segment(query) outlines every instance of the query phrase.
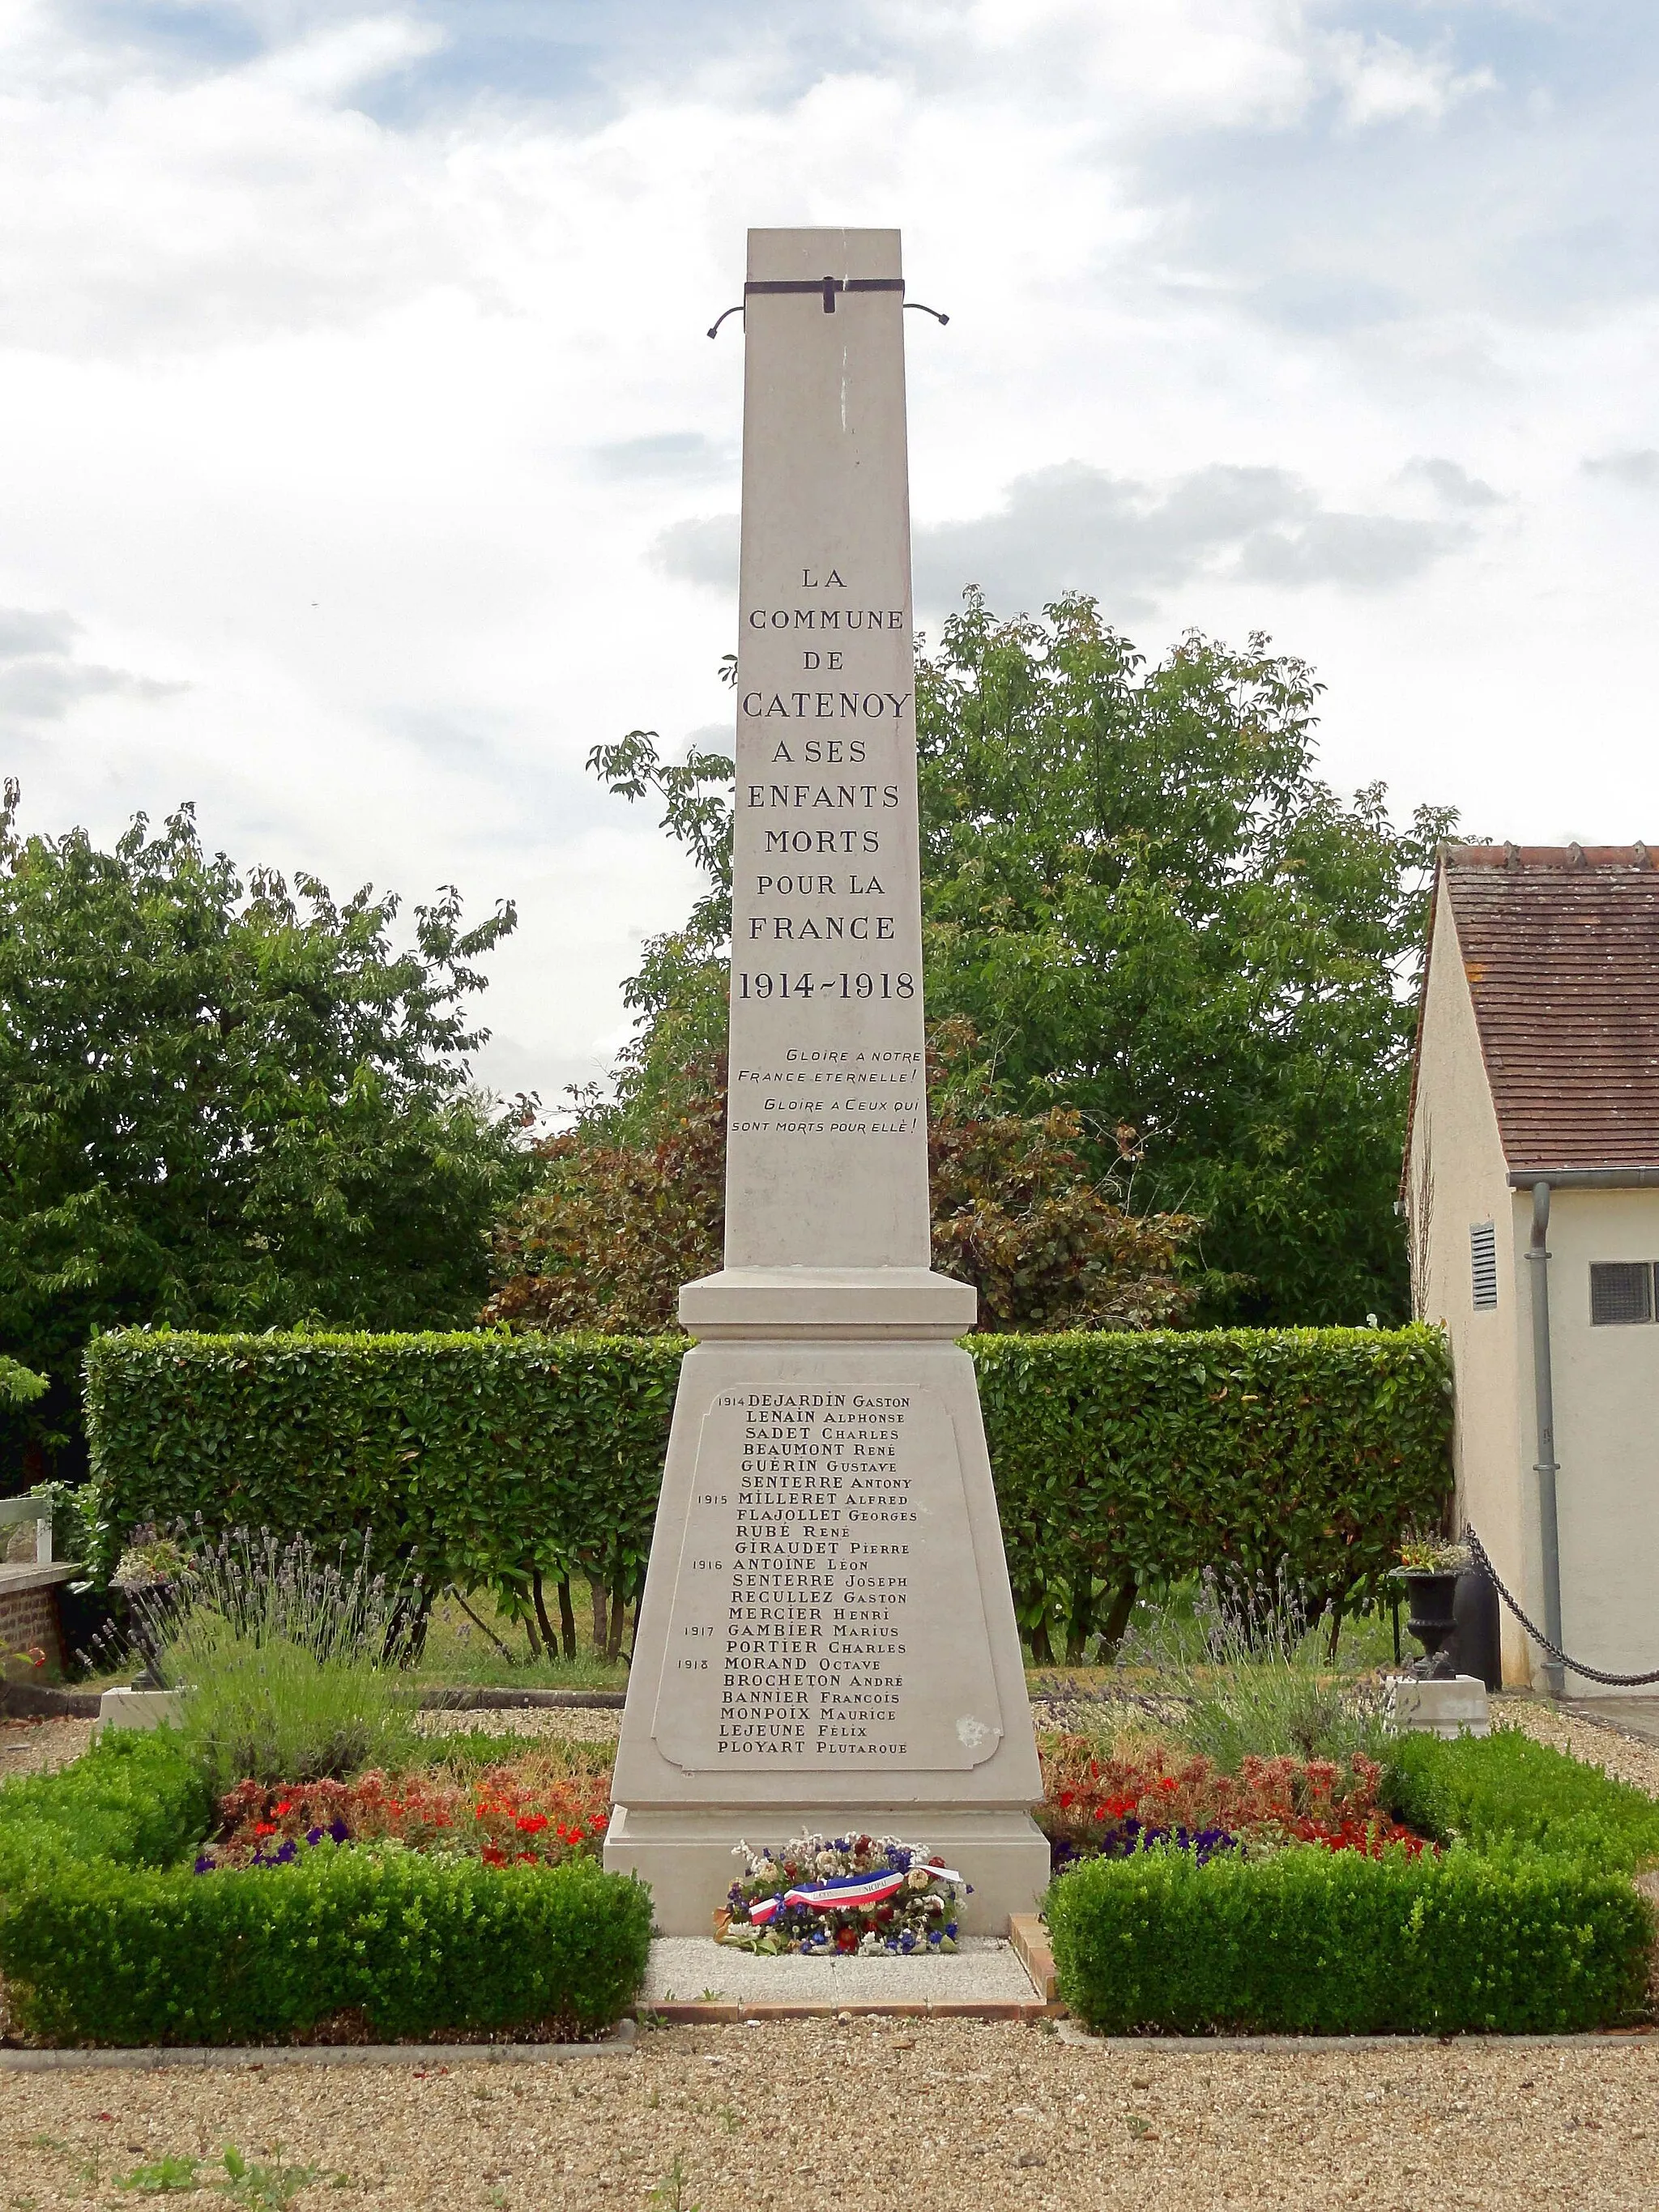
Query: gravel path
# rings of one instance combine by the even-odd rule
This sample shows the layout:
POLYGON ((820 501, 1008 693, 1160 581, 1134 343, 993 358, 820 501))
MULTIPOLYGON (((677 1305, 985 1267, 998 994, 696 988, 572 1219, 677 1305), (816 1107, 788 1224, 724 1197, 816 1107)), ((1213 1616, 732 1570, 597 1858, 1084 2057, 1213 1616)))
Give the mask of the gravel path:
MULTIPOLYGON (((1259 2053, 1079 2045, 1029 2027, 860 2020, 643 2032, 638 2053, 567 2068, 308 2070, 0 2077, 0 2203, 27 2212, 118 2203, 118 2180, 165 2155, 216 2158, 225 2146, 322 2170, 296 2205, 609 2212, 654 2201, 667 2212, 878 2211, 901 2207, 1133 2208, 1133 2212, 1306 2212, 1347 2204, 1377 2212, 1558 2204, 1582 2212, 1651 2212, 1659 2152, 1659 2037, 1568 2048, 1462 2044, 1259 2053)), ((1659 1750, 1521 1698, 1504 1698, 1501 1717, 1659 1796, 1659 1750)), ((74 1755, 81 1723, 0 1733, 0 1771, 74 1755)), ((489 1724, 529 1735, 612 1735, 617 1715, 561 1711, 490 1715, 489 1724)))
POLYGON ((481 1732, 494 1736, 551 1737, 570 1741, 614 1743, 618 1740, 623 1711, 617 1708, 548 1707, 492 1709, 465 1711, 434 1710, 418 1713, 414 1723, 417 1732, 430 1736, 481 1732))
POLYGON ((94 1723, 90 1719, 0 1719, 0 1779, 16 1774, 47 1771, 72 1762, 89 1747, 94 1723))
POLYGON ((1653 1796, 1659 1797, 1659 1747, 1618 1733, 1613 1728, 1563 1712, 1543 1702, 1507 1694, 1492 1700, 1492 1710, 1494 1721, 1513 1723, 1539 1741, 1550 1745, 1585 1763, 1599 1766, 1613 1777, 1632 1784, 1653 1796))
POLYGON ((1659 2125, 1659 2046, 1640 2043, 1566 2049, 1420 2045, 1361 2052, 1236 2053, 1074 2047, 1036 2029, 959 2022, 813 2021, 758 2028, 672 2028, 642 2034, 639 2056, 544 2069, 306 2072, 5 2077, 0 2081, 0 2168, 9 2204, 37 2211, 116 2203, 113 2181, 166 2154, 216 2156, 224 2144, 324 2170, 296 2203, 316 2212, 326 2205, 613 2212, 620 2205, 675 2207, 672 2167, 681 2160, 680 2212, 810 2212, 822 2205, 884 2212, 894 2207, 1237 2208, 1237 2212, 1569 2206, 1576 2212, 1650 2212, 1659 2125))

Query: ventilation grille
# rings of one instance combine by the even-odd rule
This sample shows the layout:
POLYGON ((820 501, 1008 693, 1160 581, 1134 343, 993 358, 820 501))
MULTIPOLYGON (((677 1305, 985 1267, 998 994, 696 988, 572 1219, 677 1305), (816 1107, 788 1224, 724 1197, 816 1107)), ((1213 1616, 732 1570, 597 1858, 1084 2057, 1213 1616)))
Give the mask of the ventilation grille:
POLYGON ((1473 1305, 1475 1310, 1492 1310, 1498 1307, 1498 1278, 1494 1224, 1491 1221, 1470 1225, 1473 1305))
POLYGON ((1590 1264, 1591 1319, 1593 1325, 1614 1325, 1650 1322, 1654 1317, 1652 1267, 1648 1262, 1613 1262, 1590 1264))

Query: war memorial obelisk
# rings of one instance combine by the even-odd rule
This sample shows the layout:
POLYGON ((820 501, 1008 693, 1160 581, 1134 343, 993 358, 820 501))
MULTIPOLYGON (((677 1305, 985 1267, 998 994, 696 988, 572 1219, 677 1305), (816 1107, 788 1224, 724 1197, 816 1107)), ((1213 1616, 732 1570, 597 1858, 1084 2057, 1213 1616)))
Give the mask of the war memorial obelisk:
POLYGON ((705 1934, 735 1872, 734 1842, 778 1843, 803 1830, 893 1833, 943 1852, 974 1886, 964 1929, 998 1933, 1045 1887, 1048 1850, 1026 1809, 1041 1796, 1034 1738, 972 1362, 953 1342, 975 1319, 973 1288, 930 1271, 902 279, 896 230, 753 230, 744 294, 745 364, 725 1268, 682 1291, 679 1316, 697 1343, 684 1361, 623 1720, 605 1863, 650 1881, 663 1933, 705 1934))

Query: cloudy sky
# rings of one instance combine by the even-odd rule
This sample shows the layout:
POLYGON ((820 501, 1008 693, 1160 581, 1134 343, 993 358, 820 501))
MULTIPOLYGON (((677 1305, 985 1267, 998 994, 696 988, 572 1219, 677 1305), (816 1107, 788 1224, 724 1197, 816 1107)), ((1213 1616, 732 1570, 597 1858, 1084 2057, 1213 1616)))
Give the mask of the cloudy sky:
POLYGON ((422 895, 453 879, 476 909, 511 895, 522 924, 495 963, 487 1079, 544 1091, 602 1070, 627 1027, 617 990, 642 937, 683 915, 691 882, 647 813, 611 802, 582 770, 590 746, 643 725, 676 745, 723 725, 718 657, 732 646, 742 337, 704 329, 739 293, 747 224, 900 224, 913 295, 950 311, 950 328, 908 319, 917 592, 926 627, 972 579, 1006 612, 1079 586, 1154 652, 1191 625, 1233 640, 1261 628, 1324 678, 1322 759, 1331 779, 1457 805, 1471 830, 1534 840, 1659 838, 1652 668, 1659 530, 1659 12, 1634 0, 429 0, 374 9, 337 0, 0 0, 0 766, 22 781, 26 825, 116 835, 130 814, 196 800, 207 840, 238 857, 422 895))

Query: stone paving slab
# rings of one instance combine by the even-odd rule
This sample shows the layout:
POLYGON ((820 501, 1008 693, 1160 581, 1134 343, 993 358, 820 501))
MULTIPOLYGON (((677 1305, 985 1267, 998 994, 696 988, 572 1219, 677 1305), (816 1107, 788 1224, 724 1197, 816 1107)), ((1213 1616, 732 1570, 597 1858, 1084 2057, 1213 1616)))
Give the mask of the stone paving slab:
POLYGON ((1014 1948, 1004 1939, 965 1939, 956 1954, 923 1957, 757 1957, 706 1937, 670 1937, 653 1941, 640 2007, 676 2018, 801 2015, 878 2008, 937 2013, 945 2007, 983 2017, 1018 2017, 1045 2008, 1014 1948))

